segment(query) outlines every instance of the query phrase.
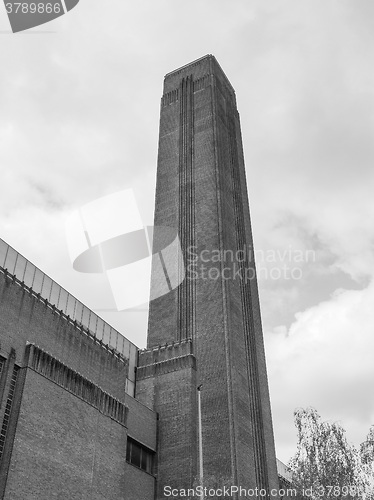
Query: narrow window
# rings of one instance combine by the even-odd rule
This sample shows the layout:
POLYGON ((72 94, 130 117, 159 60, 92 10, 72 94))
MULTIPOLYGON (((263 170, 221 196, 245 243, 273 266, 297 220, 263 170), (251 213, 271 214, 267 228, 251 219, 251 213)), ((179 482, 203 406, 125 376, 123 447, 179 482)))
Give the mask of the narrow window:
POLYGON ((5 359, 0 356, 0 378, 1 380, 1 375, 3 370, 4 362, 5 364, 5 359))
POLYGON ((137 444, 133 443, 132 448, 132 454, 131 461, 132 465, 134 465, 138 467, 140 467, 141 463, 141 449, 137 444))
POLYGON ((154 452, 143 445, 137 442, 131 438, 128 438, 127 443, 126 458, 127 462, 151 474, 152 473, 153 461, 154 452))
POLYGON ((4 449, 6 436, 9 423, 15 388, 19 368, 18 366, 14 366, 8 395, 6 403, 3 422, 2 427, 0 433, 0 460, 1 460, 4 449))

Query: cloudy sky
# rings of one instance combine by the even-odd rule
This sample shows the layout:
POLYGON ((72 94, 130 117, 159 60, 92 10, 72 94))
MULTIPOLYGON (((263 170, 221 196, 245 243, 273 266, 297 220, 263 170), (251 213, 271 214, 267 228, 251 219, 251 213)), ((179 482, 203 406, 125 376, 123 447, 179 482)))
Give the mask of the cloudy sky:
MULTIPOLYGON (((265 1, 245 0, 140 0, 131 3, 124 0, 82 0, 73 11, 52 23, 13 36, 4 9, 0 9, 0 157, 1 161, 0 236, 93 309, 101 308, 92 295, 92 280, 71 270, 66 244, 63 222, 71 210, 95 199, 128 187, 133 188, 145 223, 152 223, 158 135, 159 104, 164 74, 208 53, 214 53, 236 90, 242 126, 255 245, 259 253, 257 265, 261 269, 260 290, 277 453, 279 458, 286 462, 295 450, 296 436, 293 423, 293 409, 313 405, 325 419, 340 421, 352 443, 362 442, 374 420, 373 384, 374 380, 374 223, 374 142, 374 40, 373 29, 374 3, 369 0, 269 0, 265 1)), ((139 346, 145 345, 147 312, 141 311, 103 316, 139 346)))

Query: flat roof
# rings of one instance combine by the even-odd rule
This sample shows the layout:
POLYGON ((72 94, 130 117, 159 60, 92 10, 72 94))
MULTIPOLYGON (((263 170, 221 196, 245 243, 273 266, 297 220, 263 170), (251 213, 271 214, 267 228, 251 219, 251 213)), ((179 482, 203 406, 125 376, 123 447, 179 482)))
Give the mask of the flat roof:
POLYGON ((226 81, 229 85, 233 92, 235 93, 235 91, 230 81, 220 65, 214 55, 210 54, 206 54, 206 55, 199 58, 170 72, 165 75, 165 79, 170 76, 186 69, 190 66, 196 65, 197 64, 207 59, 213 59, 219 68, 223 75, 226 81))
POLYGON ((130 341, 80 301, 42 271, 24 257, 12 247, 0 238, 0 269, 17 278, 21 284, 27 287, 69 318, 79 326, 87 329, 94 338, 101 342, 106 346, 118 353, 129 361, 129 370, 128 377, 131 382, 135 382, 135 377, 136 355, 138 350, 137 346, 130 341))

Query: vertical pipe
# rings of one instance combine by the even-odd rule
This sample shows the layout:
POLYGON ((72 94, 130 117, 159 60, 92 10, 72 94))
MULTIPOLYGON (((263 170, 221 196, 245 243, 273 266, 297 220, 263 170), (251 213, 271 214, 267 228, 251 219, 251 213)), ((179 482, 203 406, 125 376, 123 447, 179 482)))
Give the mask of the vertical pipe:
MULTIPOLYGON (((200 485, 203 489, 203 453, 202 432, 202 424, 201 403, 201 390, 202 384, 201 384, 197 387, 198 395, 198 415, 199 433, 198 431, 199 437, 199 479, 200 485)), ((205 496, 204 497, 204 493, 201 498, 204 500, 205 496)))

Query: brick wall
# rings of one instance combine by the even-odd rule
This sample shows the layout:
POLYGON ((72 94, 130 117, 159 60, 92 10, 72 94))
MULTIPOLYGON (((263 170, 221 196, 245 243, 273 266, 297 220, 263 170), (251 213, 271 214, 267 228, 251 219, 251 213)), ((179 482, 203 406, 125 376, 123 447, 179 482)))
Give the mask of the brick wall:
MULTIPOLYGON (((187 273, 187 278, 178 289, 151 302, 149 319, 148 348, 190 337, 197 366, 196 381, 203 384, 201 395, 202 410, 204 462, 204 477, 212 484, 234 484, 249 488, 277 488, 274 443, 256 278, 244 282, 243 277, 235 274, 236 266, 254 271, 254 261, 248 258, 243 264, 232 260, 203 262, 200 258, 197 264, 206 268, 197 270, 197 274, 187 273)), ((189 257, 187 249, 192 243, 196 248, 196 253, 230 250, 234 252, 247 246, 248 251, 253 249, 239 118, 234 90, 214 57, 207 56, 166 75, 161 110, 158 166, 155 215, 155 225, 169 225, 178 230, 185 257, 189 257)), ((144 390, 155 402, 165 386, 155 384, 151 390, 149 381, 144 390)), ((176 378, 173 398, 178 398, 179 386, 176 378)), ((186 458, 180 454, 178 461, 186 458)))
POLYGON ((155 478, 149 474, 148 474, 129 464, 126 464, 125 471, 126 494, 122 497, 119 497, 120 500, 124 499, 125 500, 154 500, 155 478))
POLYGON ((164 485, 174 488, 189 488, 197 479, 197 413, 196 366, 190 342, 182 342, 146 351, 140 352, 137 374, 137 396, 139 400, 147 405, 152 405, 159 415, 157 459, 155 471, 157 480, 157 499, 166 498, 163 494, 164 485))
POLYGON ((14 349, 17 363, 22 364, 26 342, 34 343, 38 346, 98 385, 119 399, 124 399, 127 368, 127 364, 115 356, 65 320, 28 292, 12 282, 11 278, 6 277, 0 272, 0 353, 7 357, 12 349, 14 349))
POLYGON ((156 450, 157 444, 157 413, 137 400, 127 395, 125 401, 129 411, 127 420, 128 432, 129 436, 152 450, 156 450))
POLYGON ((138 469, 136 473, 126 475, 126 470, 136 468, 126 464, 127 430, 131 436, 151 449, 156 449, 157 416, 154 411, 125 393, 127 363, 85 334, 26 290, 14 283, 10 277, 0 273, 0 355, 4 360, 0 383, 0 429, 5 421, 7 400, 11 390, 11 380, 14 367, 19 367, 3 455, 0 459, 0 497, 9 500, 40 500, 53 498, 98 500, 141 499, 153 499, 154 477, 138 469), (51 370, 38 371, 29 366, 29 354, 33 349, 33 343, 46 353, 51 370), (97 400, 84 399, 87 387, 92 389, 94 384, 97 400), (69 383, 82 384, 83 377, 87 382, 85 388, 77 390, 77 394, 73 393, 69 383), (52 374, 53 370, 61 371, 55 378, 52 374), (107 394, 103 401, 102 391, 107 394))
POLYGON ((124 474, 126 451, 126 427, 113 420, 79 398, 31 369, 25 367, 26 373, 5 491, 4 500, 47 500, 55 498, 98 500, 117 500, 124 497, 125 485, 124 474))

